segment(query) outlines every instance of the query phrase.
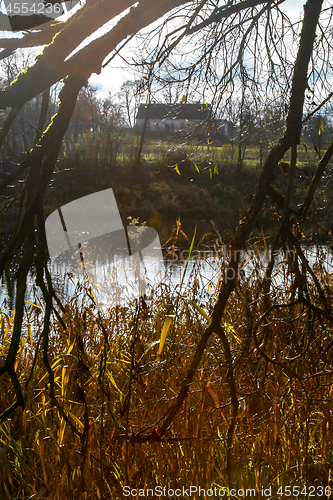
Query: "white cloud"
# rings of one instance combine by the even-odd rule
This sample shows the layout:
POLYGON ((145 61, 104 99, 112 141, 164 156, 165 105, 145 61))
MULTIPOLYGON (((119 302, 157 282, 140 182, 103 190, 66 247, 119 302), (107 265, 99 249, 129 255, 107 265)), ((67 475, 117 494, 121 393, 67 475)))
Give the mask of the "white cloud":
POLYGON ((302 18, 303 14, 303 7, 307 1, 303 0, 286 0, 286 2, 281 5, 281 10, 285 12, 290 18, 292 22, 296 22, 300 20, 302 18))
POLYGON ((127 80, 135 80, 134 68, 129 67, 125 67, 124 61, 117 55, 110 64, 103 69, 100 75, 93 74, 89 80, 89 83, 93 86, 98 88, 98 96, 102 98, 107 97, 110 91, 113 94, 118 92, 123 82, 127 80))

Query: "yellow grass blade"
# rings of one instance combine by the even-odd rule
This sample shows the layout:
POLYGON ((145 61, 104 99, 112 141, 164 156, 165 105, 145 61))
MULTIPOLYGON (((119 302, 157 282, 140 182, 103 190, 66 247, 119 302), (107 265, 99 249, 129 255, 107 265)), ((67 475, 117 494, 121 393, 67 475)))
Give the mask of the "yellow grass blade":
POLYGON ((210 321, 210 318, 204 310, 197 304, 193 301, 191 300, 189 301, 194 308, 195 309, 199 312, 199 314, 203 317, 208 321, 210 321))
POLYGON ((58 445, 62 445, 65 432, 66 426, 66 421, 62 418, 60 422, 60 427, 58 437, 58 445))
POLYGON ((112 384, 121 395, 123 395, 123 393, 119 388, 116 383, 111 372, 108 369, 106 372, 112 384))
POLYGON ((241 344, 241 339, 237 336, 236 331, 231 325, 225 322, 223 325, 224 328, 226 329, 227 333, 231 334, 234 337, 238 344, 241 344))
POLYGON ((31 324, 28 324, 28 331, 30 342, 32 348, 33 346, 33 344, 31 330, 31 324))
POLYGON ((75 344, 75 339, 68 349, 67 354, 69 355, 73 349, 75 344))
POLYGON ((172 323, 173 319, 175 316, 176 315, 168 315, 165 320, 164 324, 162 328, 157 357, 157 363, 158 365, 163 348, 165 342, 166 336, 169 330, 172 323))
POLYGON ((42 309, 43 308, 38 305, 27 300, 24 301, 29 304, 42 310, 42 309))

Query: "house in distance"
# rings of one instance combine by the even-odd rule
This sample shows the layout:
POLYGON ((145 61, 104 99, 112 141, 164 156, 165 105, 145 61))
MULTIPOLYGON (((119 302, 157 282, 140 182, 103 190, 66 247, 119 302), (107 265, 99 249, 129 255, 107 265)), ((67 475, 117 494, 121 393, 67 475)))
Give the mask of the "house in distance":
POLYGON ((198 104, 167 104, 151 103, 149 104, 140 104, 137 114, 135 125, 138 130, 142 130, 146 120, 146 132, 152 132, 167 133, 171 134, 178 133, 186 133, 193 132, 208 135, 208 132, 212 130, 218 131, 219 135, 227 137, 232 133, 233 123, 226 120, 210 120, 211 106, 209 105, 197 103, 198 104))

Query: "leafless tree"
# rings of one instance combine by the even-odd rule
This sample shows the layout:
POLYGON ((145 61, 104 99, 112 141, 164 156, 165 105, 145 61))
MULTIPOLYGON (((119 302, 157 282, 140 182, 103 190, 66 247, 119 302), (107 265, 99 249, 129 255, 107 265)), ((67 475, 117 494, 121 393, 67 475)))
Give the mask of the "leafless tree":
POLYGON ((119 93, 119 98, 125 110, 125 113, 127 117, 127 122, 130 128, 135 125, 135 119, 139 105, 140 94, 138 93, 139 85, 138 81, 127 80, 121 85, 119 93))
MULTIPOLYGON (((229 278, 221 281, 221 288, 208 325, 204 328, 186 376, 175 399, 158 425, 158 438, 165 436, 186 398, 208 342, 215 332, 221 340, 226 365, 232 412, 228 435, 228 467, 231 468, 231 453, 235 424, 239 406, 233 356, 222 319, 231 295, 238 285, 240 253, 268 196, 279 214, 279 229, 273 246, 288 245, 296 251, 297 259, 293 269, 298 297, 312 312, 316 307, 306 280, 309 275, 322 301, 324 314, 331 320, 331 305, 320 283, 310 268, 296 236, 304 226, 317 188, 333 154, 333 142, 318 163, 315 175, 309 184, 303 204, 296 210, 291 208, 298 146, 301 137, 307 92, 314 96, 317 112, 333 96, 329 76, 332 70, 332 3, 325 0, 306 0, 301 22, 292 23, 282 9, 285 0, 141 0, 134 4, 133 0, 102 0, 98 2, 89 1, 68 20, 26 31, 23 38, 2 40, 2 59, 9 57, 20 47, 46 46, 36 62, 0 92, 0 108, 9 110, 0 134, 2 144, 22 106, 39 95, 44 95, 38 127, 42 134, 14 171, 2 178, 1 185, 4 207, 8 205, 8 186, 19 180, 23 181, 10 200, 18 206, 14 232, 0 258, 0 271, 2 275, 16 256, 20 255, 17 274, 16 313, 11 341, 0 371, 0 375, 9 374, 15 388, 16 400, 0 417, 2 421, 19 406, 24 407, 24 399, 15 367, 15 360, 20 344, 27 276, 32 267, 36 268, 37 283, 43 292, 45 303, 43 342, 44 362, 49 376, 50 396, 60 413, 61 408, 55 395, 54 379, 48 356, 50 314, 53 310, 61 319, 62 307, 54 293, 47 265, 43 199, 54 170, 64 136, 74 111, 77 97, 93 72, 97 73, 137 34, 141 49, 146 55, 144 61, 137 61, 148 70, 146 81, 150 89, 175 78, 184 85, 184 96, 194 91, 205 101, 214 102, 215 109, 228 106, 233 96, 246 85, 257 101, 278 96, 286 110, 285 129, 280 138, 271 148, 263 164, 255 194, 249 207, 230 242, 229 278), (49 127, 44 129, 48 89, 62 79, 63 85, 59 98, 59 108, 49 127), (277 192, 273 184, 278 164, 290 153, 288 185, 284 193, 277 192), (124 14, 109 31, 72 54, 83 40, 107 22, 120 14, 124 14)), ((265 322, 273 306, 270 302, 271 277, 275 262, 273 256, 266 270, 263 288, 266 303, 265 322)), ((269 339, 266 335, 258 349, 269 363, 279 362, 289 373, 293 373, 286 360, 266 359, 265 346, 269 339)), ((157 439, 149 435, 139 434, 138 440, 157 439)))

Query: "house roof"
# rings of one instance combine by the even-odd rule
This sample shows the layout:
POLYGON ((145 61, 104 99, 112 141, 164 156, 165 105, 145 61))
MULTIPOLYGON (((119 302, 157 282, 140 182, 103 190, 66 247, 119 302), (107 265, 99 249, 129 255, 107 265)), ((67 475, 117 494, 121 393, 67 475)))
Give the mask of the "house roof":
POLYGON ((145 119, 148 107, 148 119, 164 119, 195 120, 200 121, 208 118, 212 106, 204 104, 163 104, 151 103, 150 105, 142 104, 139 106, 136 118, 139 119, 145 119))

